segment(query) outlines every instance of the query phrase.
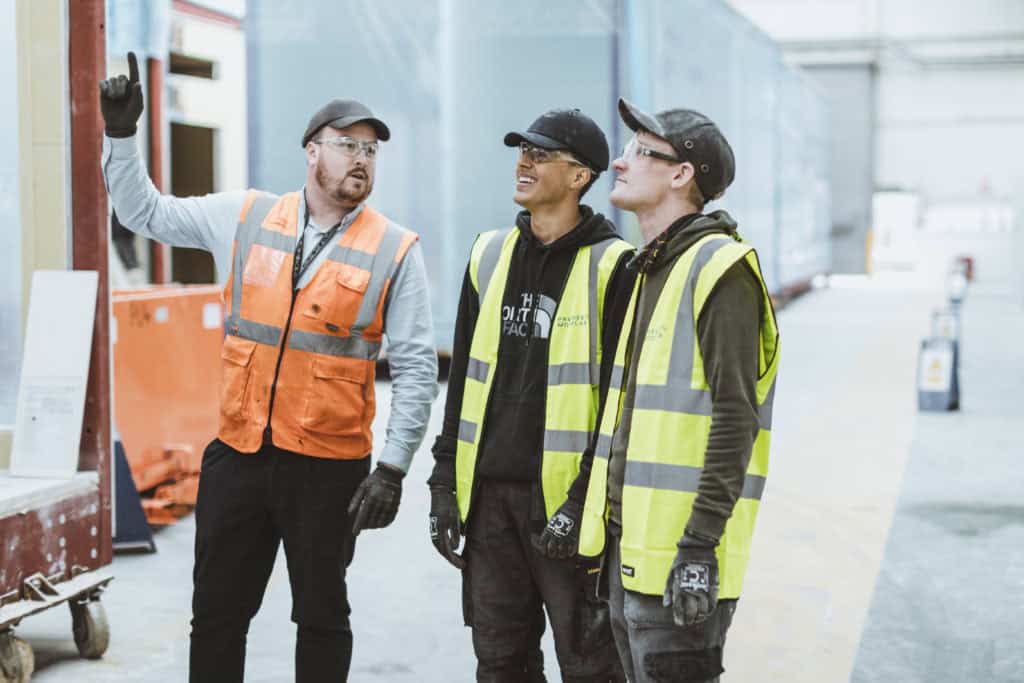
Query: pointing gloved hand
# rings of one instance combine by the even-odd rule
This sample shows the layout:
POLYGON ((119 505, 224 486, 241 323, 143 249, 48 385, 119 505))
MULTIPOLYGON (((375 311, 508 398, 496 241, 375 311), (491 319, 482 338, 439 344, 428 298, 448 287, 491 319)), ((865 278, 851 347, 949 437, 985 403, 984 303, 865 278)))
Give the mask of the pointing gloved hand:
POLYGON ((144 109, 142 86, 139 80, 139 71, 136 56, 132 51, 127 54, 129 66, 129 76, 119 75, 99 82, 101 111, 104 120, 107 135, 112 138, 132 137, 137 132, 137 122, 144 109))
POLYGON ((702 622, 708 618, 717 605, 719 585, 718 563, 713 542, 687 534, 679 541, 677 554, 667 579, 663 602, 664 607, 672 607, 674 620, 677 625, 688 626, 702 622))
POLYGON ((551 559, 565 559, 575 556, 578 550, 580 521, 582 516, 582 505, 571 499, 567 499, 551 518, 539 537, 533 537, 533 545, 541 554, 551 559))
POLYGON ((461 524, 455 492, 447 485, 434 485, 430 487, 431 493, 431 506, 429 519, 431 540, 437 551, 455 567, 461 570, 465 568, 466 563, 463 557, 456 552, 461 542, 461 524))
POLYGON ((380 463, 377 467, 358 487, 348 508, 348 516, 353 519, 352 532, 355 537, 364 529, 383 528, 392 523, 397 513, 401 497, 403 472, 395 467, 380 463))

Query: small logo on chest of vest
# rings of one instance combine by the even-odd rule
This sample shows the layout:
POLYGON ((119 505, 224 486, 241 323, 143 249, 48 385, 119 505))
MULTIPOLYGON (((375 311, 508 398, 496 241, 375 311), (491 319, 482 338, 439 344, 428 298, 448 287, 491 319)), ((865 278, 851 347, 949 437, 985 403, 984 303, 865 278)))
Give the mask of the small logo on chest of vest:
POLYGON ((635 571, 634 567, 626 565, 621 565, 621 570, 622 574, 628 577, 634 577, 635 571))
POLYGON ((586 326, 587 322, 588 316, 581 314, 576 315, 560 316, 556 318, 555 326, 562 329, 586 326))
POLYGON ((650 325, 647 330, 645 336, 646 340, 659 340, 665 337, 667 333, 667 329, 665 325, 650 325))

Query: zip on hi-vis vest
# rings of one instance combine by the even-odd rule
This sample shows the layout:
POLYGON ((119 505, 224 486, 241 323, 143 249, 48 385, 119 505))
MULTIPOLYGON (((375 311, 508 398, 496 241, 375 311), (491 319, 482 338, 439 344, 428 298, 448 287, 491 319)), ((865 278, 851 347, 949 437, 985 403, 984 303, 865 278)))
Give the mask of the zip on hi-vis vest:
POLYGON ((303 275, 327 244, 331 242, 340 228, 344 219, 340 220, 325 233, 314 247, 308 258, 304 259, 303 254, 306 228, 309 224, 309 212, 308 205, 304 203, 304 219, 300 235, 297 241, 293 258, 291 297, 288 314, 279 346, 277 360, 268 403, 267 423, 263 433, 263 440, 265 444, 272 444, 272 421, 277 385, 286 344, 291 326, 296 302, 300 291, 299 283, 303 275))
POLYGON ((278 354, 268 403, 267 422, 263 432, 263 442, 268 445, 272 443, 272 422, 273 410, 276 396, 277 384, 284 355, 286 344, 291 326, 296 301, 297 301, 299 290, 293 286, 292 291, 288 314, 278 350, 278 354))

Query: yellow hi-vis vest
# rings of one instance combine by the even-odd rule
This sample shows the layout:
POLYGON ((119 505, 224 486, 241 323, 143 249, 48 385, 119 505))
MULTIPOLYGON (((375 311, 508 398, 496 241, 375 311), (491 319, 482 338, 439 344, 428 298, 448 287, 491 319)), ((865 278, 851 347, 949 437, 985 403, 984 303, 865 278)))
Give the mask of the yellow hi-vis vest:
MULTIPOLYGON (((744 258, 761 283, 765 309, 760 325, 760 373, 757 384, 760 429, 753 447, 744 485, 717 549, 721 598, 738 598, 747 566, 755 520, 766 479, 779 340, 774 310, 753 248, 717 233, 700 239, 676 260, 655 306, 636 366, 636 384, 621 502, 621 574, 624 588, 649 595, 661 595, 691 512, 701 475, 710 428, 713 401, 706 378, 696 332, 701 310, 722 274, 732 265, 744 258)), ((581 527, 580 553, 589 557, 602 554, 606 540, 608 458, 624 400, 624 374, 626 348, 634 320, 634 311, 644 276, 635 285, 618 344, 611 381, 599 433, 581 527)))
MULTIPOLYGON (((542 461, 540 479, 548 519, 566 501, 568 490, 578 473, 581 455, 588 445, 596 425, 601 354, 600 334, 606 288, 620 256, 633 247, 621 239, 610 238, 578 249, 551 325, 548 355, 548 373, 542 461)), ((461 409, 456 452, 456 495, 461 518, 465 522, 469 516, 475 470, 485 414, 497 363, 502 321, 502 303, 511 261, 520 230, 514 228, 480 234, 472 249, 469 270, 472 283, 479 295, 480 307, 471 344, 461 409)))

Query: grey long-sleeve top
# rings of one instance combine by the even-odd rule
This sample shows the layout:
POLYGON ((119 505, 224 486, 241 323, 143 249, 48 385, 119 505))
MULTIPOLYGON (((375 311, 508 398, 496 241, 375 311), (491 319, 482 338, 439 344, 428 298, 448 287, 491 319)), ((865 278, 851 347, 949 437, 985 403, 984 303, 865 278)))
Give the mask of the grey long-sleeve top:
MULTIPOLYGON (((392 402, 385 443, 377 460, 406 471, 425 434, 432 404, 438 394, 436 353, 427 279, 419 241, 412 246, 394 275, 385 301, 384 330, 392 379, 392 402)), ((143 236, 174 246, 204 249, 212 254, 216 267, 218 282, 222 285, 228 278, 234 238, 246 191, 217 193, 199 197, 180 198, 160 194, 145 171, 134 137, 113 139, 105 137, 102 164, 103 176, 114 208, 122 225, 143 236)), ((305 227, 304 257, 319 240, 317 233, 325 233, 331 226, 317 226, 311 223, 305 227)), ((299 281, 300 288, 308 283, 331 250, 324 249, 299 281)), ((341 230, 346 229, 362 209, 362 204, 344 218, 341 230)), ((304 202, 300 202, 298 224, 303 224, 304 202)))

